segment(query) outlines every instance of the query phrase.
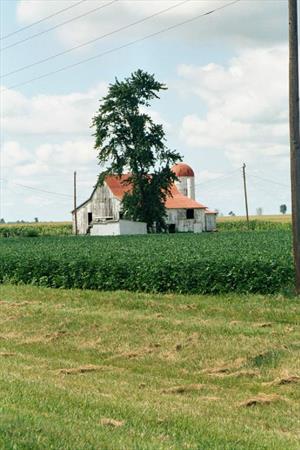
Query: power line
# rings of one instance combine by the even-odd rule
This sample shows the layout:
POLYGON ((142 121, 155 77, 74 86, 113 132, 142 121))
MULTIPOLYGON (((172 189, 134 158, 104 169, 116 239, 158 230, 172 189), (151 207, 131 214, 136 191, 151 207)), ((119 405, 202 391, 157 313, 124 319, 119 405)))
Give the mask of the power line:
POLYGON ((137 43, 139 43, 156 36, 192 22, 202 17, 206 16, 237 3, 242 0, 234 0, 234 1, 210 11, 201 14, 193 17, 184 21, 173 25, 166 28, 153 33, 147 35, 143 37, 122 45, 98 54, 93 56, 65 66, 53 71, 51 71, 23 82, 13 85, 1 90, 0 92, 2 92, 19 87, 47 77, 61 72, 80 65, 84 63, 89 62, 96 59, 101 57, 115 52, 122 49, 127 48, 137 43))
POLYGON ((232 174, 234 174, 240 170, 240 168, 238 168, 223 175, 207 181, 205 182, 195 184, 195 187, 198 187, 202 185, 207 185, 208 183, 212 183, 217 182, 224 179, 232 176, 232 174))
MULTIPOLYGON (((251 184, 249 184, 249 190, 250 192, 254 192, 255 189, 257 189, 261 192, 263 192, 269 196, 273 198, 274 198, 274 190, 273 192, 264 186, 263 187, 254 180, 254 187, 253 184, 253 180, 251 184)), ((285 194, 281 191, 282 192, 276 193, 276 197, 279 199, 282 199, 279 201, 286 201, 286 199, 287 195, 285 194)), ((248 176, 250 176, 249 174, 248 176)))
POLYGON ((19 183, 11 182, 9 180, 2 178, 0 180, 4 181, 9 182, 17 186, 30 190, 32 190, 44 193, 61 196, 66 197, 71 197, 73 196, 69 194, 57 193, 59 192, 50 191, 42 189, 37 188, 32 186, 24 185, 19 183))
POLYGON ((93 39, 78 45, 65 50, 54 55, 48 56, 48 57, 14 70, 3 75, 0 78, 4 78, 27 69, 64 55, 81 48, 91 44, 107 37, 108 37, 142 23, 166 12, 174 9, 186 3, 191 0, 183 0, 183 1, 150 15, 124 26, 110 32, 104 34, 93 39))
POLYGON ((82 3, 88 0, 80 0, 74 4, 62 9, 43 18, 31 24, 18 29, 13 32, 7 34, 1 37, 0 40, 2 40, 7 39, 7 38, 20 32, 30 28, 42 22, 58 15, 77 6, 82 3))
POLYGON ((267 179, 256 175, 250 174, 248 175, 251 177, 253 177, 261 180, 267 182, 281 186, 289 188, 290 186, 287 185, 279 182, 277 182, 273 180, 267 179))
POLYGON ((87 12, 67 20, 51 27, 45 30, 41 31, 26 38, 15 42, 7 46, 2 48, 1 51, 3 51, 16 46, 20 44, 28 41, 34 38, 49 32, 60 27, 64 25, 72 22, 79 19, 87 16, 97 11, 105 8, 120 0, 113 0, 108 3, 99 6, 87 12))

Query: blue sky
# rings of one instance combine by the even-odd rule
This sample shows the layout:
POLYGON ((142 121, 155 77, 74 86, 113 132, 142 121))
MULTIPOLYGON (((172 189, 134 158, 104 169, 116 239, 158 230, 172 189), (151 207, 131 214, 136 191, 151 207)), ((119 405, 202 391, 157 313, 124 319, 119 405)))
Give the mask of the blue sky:
POLYGON ((196 173, 197 197, 201 202, 226 214, 231 210, 242 215, 244 210, 242 190, 241 166, 244 161, 247 165, 250 212, 254 214, 259 206, 265 214, 278 213, 280 204, 285 202, 290 210, 287 90, 287 2, 282 0, 242 0, 234 4, 229 0, 191 0, 183 2, 175 0, 119 0, 112 3, 108 0, 85 0, 81 2, 65 0, 1 0, 1 28, 3 36, 25 27, 27 28, 1 40, 1 49, 40 32, 45 33, 1 52, 1 176, 2 180, 0 216, 11 221, 20 219, 31 220, 36 216, 41 220, 69 220, 72 207, 72 173, 77 170, 79 202, 85 200, 90 193, 99 171, 89 126, 99 100, 105 94, 108 84, 117 77, 122 79, 138 68, 154 73, 158 79, 166 83, 169 89, 152 106, 153 117, 165 125, 169 146, 178 149, 196 173), (26 81, 114 48, 225 5, 224 9, 152 38, 65 71, 22 85, 26 81), (88 41, 171 7, 169 11, 89 45, 83 45, 88 41), (5 74, 77 46, 81 48, 8 76, 5 74), (75 18, 101 6, 105 7, 80 18, 75 18), (54 16, 37 24, 34 22, 53 14, 54 16), (57 25, 56 29, 47 33, 47 29, 57 25), (73 21, 60 26, 66 20, 73 21), (65 12, 57 13, 70 6, 65 12))

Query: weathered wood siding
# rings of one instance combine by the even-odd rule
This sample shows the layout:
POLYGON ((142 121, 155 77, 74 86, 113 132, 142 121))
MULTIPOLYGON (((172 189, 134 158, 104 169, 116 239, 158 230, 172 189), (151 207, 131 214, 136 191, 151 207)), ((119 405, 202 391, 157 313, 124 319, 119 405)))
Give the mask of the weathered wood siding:
MULTIPOLYGON (((78 208, 77 212, 78 234, 86 234, 89 226, 88 220, 89 214, 87 213, 92 213, 92 219, 102 219, 110 217, 114 220, 119 220, 120 201, 113 196, 109 188, 104 184, 103 186, 99 186, 94 192, 91 199, 78 208)), ((74 226, 74 212, 73 214, 73 228, 74 226)))
POLYGON ((190 232, 197 231, 195 232, 205 231, 205 216, 204 209, 194 209, 194 219, 186 219, 186 209, 167 209, 167 224, 175 224, 176 231, 185 232, 190 232))

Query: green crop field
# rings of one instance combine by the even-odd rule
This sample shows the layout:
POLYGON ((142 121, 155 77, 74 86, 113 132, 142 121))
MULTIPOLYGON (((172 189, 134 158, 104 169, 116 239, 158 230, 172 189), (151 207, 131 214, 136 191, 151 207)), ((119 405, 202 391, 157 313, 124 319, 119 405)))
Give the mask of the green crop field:
MULTIPOLYGON (((250 221, 251 220, 276 223, 290 223, 291 221, 291 215, 289 214, 280 214, 276 215, 255 215, 249 216, 250 221)), ((217 219, 218 223, 228 222, 241 221, 246 221, 246 216, 218 216, 217 219)))
POLYGON ((24 223, 4 224, 0 224, 0 237, 20 237, 18 236, 26 237, 49 236, 63 236, 72 234, 72 223, 68 222, 39 222, 37 223, 24 223))
POLYGON ((292 225, 290 220, 286 220, 282 221, 278 220, 267 220, 259 219, 255 218, 255 219, 250 218, 249 223, 245 220, 237 217, 232 220, 221 220, 222 218, 218 219, 217 226, 218 231, 250 231, 248 230, 257 231, 268 231, 283 230, 292 231, 292 225))
POLYGON ((292 283, 294 275, 291 248, 291 232, 282 230, 264 231, 188 234, 106 237, 48 237, 0 239, 0 282, 21 283, 60 288, 80 288, 104 290, 121 290, 153 292, 204 293, 248 292, 271 293, 288 289, 292 283))
POLYGON ((300 299, 280 295, 268 296, 255 295, 203 296, 144 294, 117 292, 113 293, 78 290, 62 290, 22 286, 2 285, 0 307, 0 400, 0 448, 7 450, 171 450, 191 449, 196 450, 295 450, 300 448, 299 416, 300 412, 300 299))

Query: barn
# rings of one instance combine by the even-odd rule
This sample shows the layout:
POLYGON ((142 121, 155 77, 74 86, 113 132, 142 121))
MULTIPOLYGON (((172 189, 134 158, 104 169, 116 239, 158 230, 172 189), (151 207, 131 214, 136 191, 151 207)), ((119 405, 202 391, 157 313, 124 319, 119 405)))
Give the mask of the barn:
MULTIPOLYGON (((110 175, 106 177, 102 186, 96 186, 93 191, 89 199, 76 208, 77 222, 77 230, 79 234, 104 235, 137 234, 147 234, 146 224, 144 223, 125 220, 122 216, 122 201, 124 194, 130 190, 131 186, 126 183, 129 176, 125 174, 120 177, 110 175)), ((216 231, 216 212, 208 209, 207 207, 195 200, 195 177, 193 169, 188 165, 184 163, 178 163, 172 168, 178 179, 173 185, 171 189, 171 194, 167 199, 165 204, 167 213, 166 222, 168 226, 169 232, 193 232, 197 233, 205 231, 216 231)), ((73 223, 73 230, 75 233, 75 210, 72 211, 73 223)))

